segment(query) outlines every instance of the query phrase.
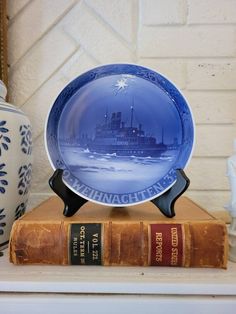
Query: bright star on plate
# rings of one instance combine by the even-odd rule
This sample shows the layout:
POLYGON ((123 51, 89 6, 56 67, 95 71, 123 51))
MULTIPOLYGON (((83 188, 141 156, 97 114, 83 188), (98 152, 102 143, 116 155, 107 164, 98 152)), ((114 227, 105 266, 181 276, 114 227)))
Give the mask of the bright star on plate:
POLYGON ((124 88, 128 86, 128 84, 126 84, 127 79, 123 78, 123 79, 118 80, 115 86, 116 86, 118 90, 124 89, 124 88))

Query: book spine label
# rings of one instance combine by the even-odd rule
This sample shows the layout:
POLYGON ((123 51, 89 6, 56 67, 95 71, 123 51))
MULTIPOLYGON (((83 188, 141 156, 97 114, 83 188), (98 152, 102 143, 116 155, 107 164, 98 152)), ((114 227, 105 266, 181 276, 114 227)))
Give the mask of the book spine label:
POLYGON ((102 223, 83 223, 85 224, 77 223, 73 223, 70 225, 69 236, 69 263, 72 265, 102 265, 102 235, 101 237, 102 229, 102 223))
POLYGON ((184 242, 184 230, 182 224, 150 224, 150 266, 183 266, 184 245, 183 240, 184 242))

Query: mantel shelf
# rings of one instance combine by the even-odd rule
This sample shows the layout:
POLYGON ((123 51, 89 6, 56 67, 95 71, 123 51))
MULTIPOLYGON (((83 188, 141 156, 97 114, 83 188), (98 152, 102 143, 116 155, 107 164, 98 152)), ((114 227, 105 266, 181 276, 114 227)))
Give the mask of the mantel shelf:
POLYGON ((223 296, 227 295, 236 296, 236 263, 228 262, 228 270, 218 269, 214 269, 157 267, 113 267, 91 266, 16 266, 8 262, 8 252, 4 251, 4 256, 0 258, 0 292, 30 292, 59 293, 120 294, 133 294, 192 295, 219 295, 223 296))

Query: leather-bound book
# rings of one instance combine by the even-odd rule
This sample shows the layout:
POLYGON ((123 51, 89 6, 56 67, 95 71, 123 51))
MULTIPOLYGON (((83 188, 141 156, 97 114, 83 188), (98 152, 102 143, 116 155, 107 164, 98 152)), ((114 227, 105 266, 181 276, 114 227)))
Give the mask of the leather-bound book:
POLYGON ((227 268, 228 241, 226 226, 224 222, 215 218, 209 213, 186 197, 181 197, 176 203, 176 215, 173 219, 164 217, 151 201, 130 207, 114 208, 88 202, 82 206, 76 214, 69 218, 63 216, 63 202, 56 196, 50 198, 31 211, 27 213, 14 223, 11 234, 10 243, 10 261, 15 264, 43 264, 64 265, 145 266, 171 266, 227 268))

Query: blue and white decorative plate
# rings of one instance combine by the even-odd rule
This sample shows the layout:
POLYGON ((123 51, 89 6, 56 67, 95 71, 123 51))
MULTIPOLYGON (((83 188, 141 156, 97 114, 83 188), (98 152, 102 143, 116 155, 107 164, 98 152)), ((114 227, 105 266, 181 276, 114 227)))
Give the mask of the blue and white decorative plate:
POLYGON ((176 178, 175 169, 184 168, 191 157, 194 139, 194 124, 191 111, 185 99, 177 88, 168 80, 158 73, 138 65, 124 64, 112 64, 95 68, 81 75, 66 86, 58 96, 49 113, 46 125, 45 138, 49 159, 54 169, 64 169, 63 176, 64 183, 73 191, 84 198, 98 203, 115 206, 127 206, 153 199, 168 190, 175 182, 176 178))

